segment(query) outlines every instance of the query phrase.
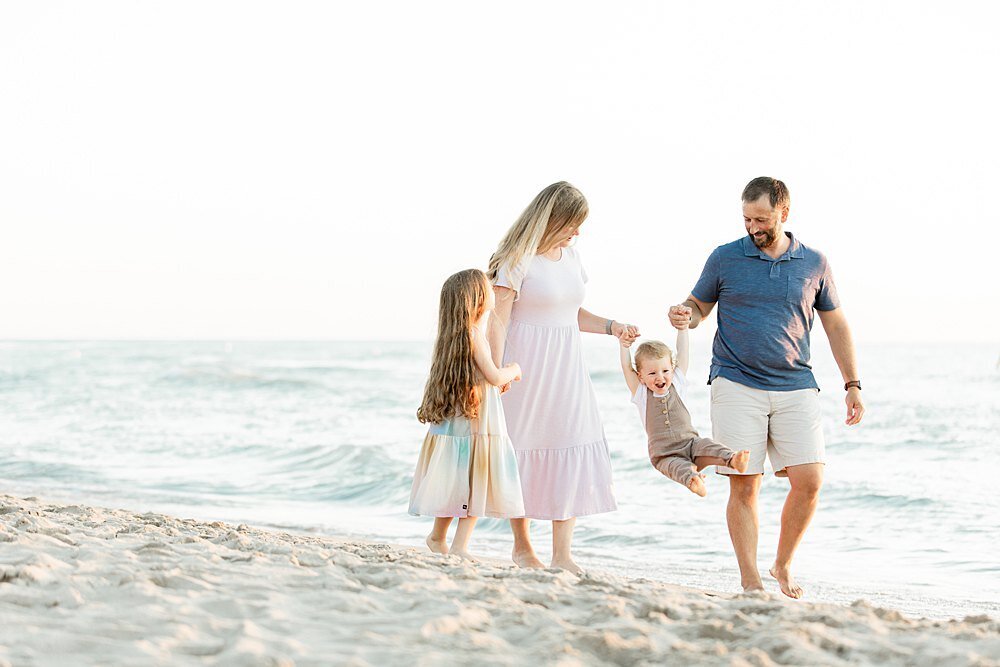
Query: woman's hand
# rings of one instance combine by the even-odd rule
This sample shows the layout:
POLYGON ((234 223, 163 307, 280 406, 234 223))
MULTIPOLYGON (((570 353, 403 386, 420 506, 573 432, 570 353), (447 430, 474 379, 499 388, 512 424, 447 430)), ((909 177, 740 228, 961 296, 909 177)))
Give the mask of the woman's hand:
POLYGON ((623 342, 628 342, 630 345, 640 334, 639 329, 634 325, 614 321, 611 328, 612 335, 613 335, 623 342))

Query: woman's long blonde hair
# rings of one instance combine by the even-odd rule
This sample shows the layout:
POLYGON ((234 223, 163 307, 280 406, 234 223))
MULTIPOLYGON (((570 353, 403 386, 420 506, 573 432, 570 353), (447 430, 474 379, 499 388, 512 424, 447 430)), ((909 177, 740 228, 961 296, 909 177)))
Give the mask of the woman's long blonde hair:
POLYGON ((478 417, 482 397, 481 390, 482 375, 474 361, 472 327, 483 315, 487 306, 487 295, 492 288, 484 273, 478 269, 469 269, 458 272, 447 279, 441 289, 438 328, 430 374, 425 387, 422 403, 417 412, 418 421, 438 423, 460 415, 472 419, 478 417))
POLYGON ((496 282, 501 269, 511 272, 517 271, 526 257, 551 250, 565 232, 582 224, 589 212, 587 200, 580 191, 568 182, 560 181, 545 188, 536 196, 504 236, 490 260, 487 275, 492 284, 496 282))

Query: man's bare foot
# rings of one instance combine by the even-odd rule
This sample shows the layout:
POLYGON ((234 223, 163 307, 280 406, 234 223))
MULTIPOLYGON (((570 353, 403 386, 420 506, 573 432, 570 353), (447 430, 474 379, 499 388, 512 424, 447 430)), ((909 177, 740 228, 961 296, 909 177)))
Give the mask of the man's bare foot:
POLYGON ((789 568, 779 568, 776 563, 769 571, 772 576, 778 581, 781 592, 787 596, 796 599, 803 597, 803 589, 797 585, 792 577, 789 568))
POLYGON ((727 466, 736 470, 741 473, 746 472, 748 466, 750 454, 750 450, 741 450, 732 456, 727 466))
POLYGON ((532 550, 522 552, 514 551, 512 553, 512 560, 519 568, 534 569, 544 569, 544 564, 540 561, 532 550))
POLYGON ((696 474, 690 478, 686 485, 689 490, 701 497, 705 497, 707 494, 707 489, 704 482, 704 474, 696 474))
POLYGON ((584 571, 570 558, 566 558, 564 559, 553 559, 551 565, 552 568, 567 570, 575 574, 580 574, 584 571))
POLYGON ((433 553, 444 554, 448 554, 449 552, 446 540, 445 538, 439 540, 435 539, 429 534, 425 541, 428 547, 433 553))
POLYGON ((464 560, 472 562, 479 562, 478 559, 471 554, 467 551, 461 550, 454 550, 450 552, 451 555, 455 555, 464 560))

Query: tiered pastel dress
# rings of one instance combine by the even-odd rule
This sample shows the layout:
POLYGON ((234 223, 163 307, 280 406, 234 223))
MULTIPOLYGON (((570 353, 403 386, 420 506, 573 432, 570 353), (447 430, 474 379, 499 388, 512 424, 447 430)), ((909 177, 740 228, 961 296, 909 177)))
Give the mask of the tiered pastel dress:
POLYGON ((575 248, 564 248, 560 260, 554 261, 534 254, 513 270, 501 270, 495 285, 512 288, 516 293, 506 337, 504 362, 517 361, 522 368, 522 381, 514 383, 502 397, 507 423, 518 464, 527 518, 558 520, 616 510, 609 450, 597 405, 596 395, 584 361, 577 314, 584 300, 586 275, 575 248))
POLYGON ((430 426, 420 452, 413 480, 409 509, 409 514, 439 517, 479 517, 512 518, 525 516, 517 463, 505 423, 503 407, 498 388, 484 383, 479 417, 471 420, 461 415, 430 426))

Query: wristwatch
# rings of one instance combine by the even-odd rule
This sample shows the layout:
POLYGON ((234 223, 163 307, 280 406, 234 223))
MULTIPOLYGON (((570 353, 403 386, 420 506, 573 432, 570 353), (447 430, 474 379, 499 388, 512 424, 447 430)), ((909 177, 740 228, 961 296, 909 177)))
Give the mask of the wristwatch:
POLYGON ((861 390, 861 384, 860 380, 853 380, 846 383, 845 382, 844 389, 846 392, 850 387, 855 387, 861 390))

